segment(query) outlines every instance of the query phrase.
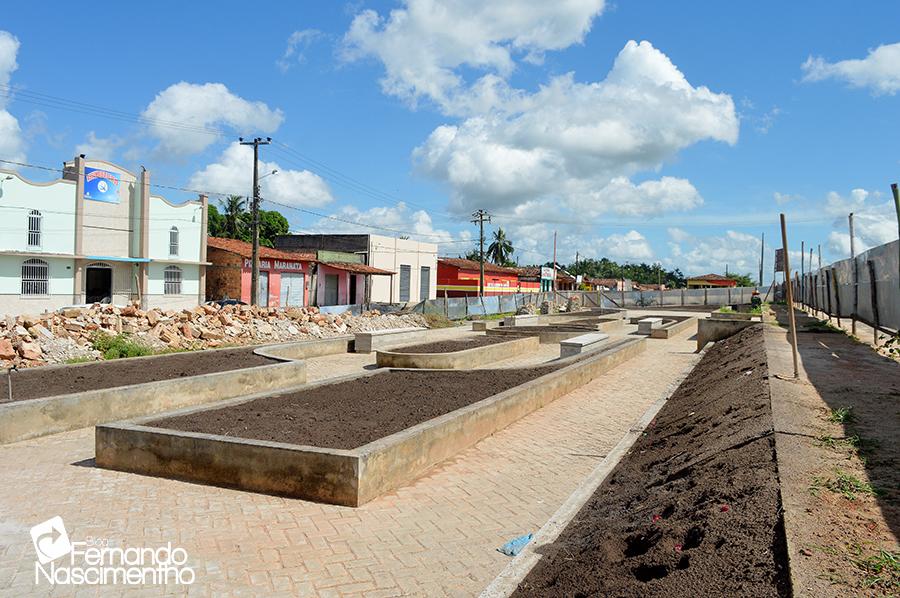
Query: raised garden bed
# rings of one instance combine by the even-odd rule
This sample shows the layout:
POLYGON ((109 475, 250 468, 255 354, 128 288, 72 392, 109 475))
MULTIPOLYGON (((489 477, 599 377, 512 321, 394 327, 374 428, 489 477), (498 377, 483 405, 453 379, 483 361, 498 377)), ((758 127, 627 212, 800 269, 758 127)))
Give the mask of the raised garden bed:
POLYGON ((489 336, 501 336, 510 337, 533 336, 538 337, 540 344, 547 344, 558 343, 564 340, 590 332, 600 330, 597 326, 589 324, 567 324, 561 325, 523 326, 504 327, 486 330, 485 333, 489 336))
POLYGON ((519 581, 513 596, 659 596, 706 595, 769 597, 790 595, 766 360, 760 327, 745 330, 713 346, 663 407, 639 439, 558 536, 542 542, 543 531, 494 584, 491 596, 508 595, 504 588, 519 581), (516 562, 527 562, 539 554, 536 566, 516 574, 516 562))
POLYGON ((167 416, 96 426, 96 462, 101 467, 214 484, 351 506, 359 505, 415 479, 426 470, 646 349, 645 339, 627 339, 587 357, 558 361, 546 366, 517 370, 435 371, 387 370, 309 386, 294 392, 237 399, 215 407, 182 410, 167 416))
POLYGON ((0 444, 12 442, 130 417, 136 417, 243 395, 257 391, 270 391, 302 385, 306 380, 306 364, 283 357, 258 355, 265 348, 244 347, 169 354, 71 365, 45 366, 12 373, 13 401, 8 400, 8 373, 3 374, 0 395, 0 444))
POLYGON ((536 337, 511 337, 482 335, 467 339, 440 341, 377 352, 376 363, 379 367, 445 369, 472 369, 538 349, 539 341, 536 337))

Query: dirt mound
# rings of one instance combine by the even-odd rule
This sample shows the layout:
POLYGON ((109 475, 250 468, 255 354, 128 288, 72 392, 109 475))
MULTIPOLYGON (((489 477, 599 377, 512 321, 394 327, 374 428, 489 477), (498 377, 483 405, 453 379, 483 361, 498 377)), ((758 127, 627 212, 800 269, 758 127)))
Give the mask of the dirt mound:
POLYGON ((675 392, 646 431, 553 545, 545 548, 545 555, 517 589, 516 596, 779 596, 789 595, 789 584, 766 363, 761 326, 753 326, 715 345, 675 392))

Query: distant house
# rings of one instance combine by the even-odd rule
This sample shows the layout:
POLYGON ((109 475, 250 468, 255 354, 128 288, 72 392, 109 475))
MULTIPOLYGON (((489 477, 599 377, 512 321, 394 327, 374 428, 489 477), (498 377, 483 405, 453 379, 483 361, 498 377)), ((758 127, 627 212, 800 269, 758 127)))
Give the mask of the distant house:
MULTIPOLYGON (((459 258, 438 258, 437 296, 456 297, 477 296, 479 291, 480 262, 459 258)), ((524 292, 538 292, 540 288, 540 270, 505 267, 486 262, 484 266, 484 295, 488 296, 524 292)))
POLYGON ((691 277, 687 279, 687 288, 718 288, 737 287, 737 281, 722 275, 714 274, 705 274, 707 275, 691 277))

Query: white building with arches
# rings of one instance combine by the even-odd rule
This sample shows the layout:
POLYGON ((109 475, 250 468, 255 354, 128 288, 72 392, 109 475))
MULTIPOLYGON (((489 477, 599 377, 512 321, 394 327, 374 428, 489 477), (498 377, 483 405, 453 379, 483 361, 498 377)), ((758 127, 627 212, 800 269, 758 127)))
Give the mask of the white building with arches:
POLYGON ((121 305, 138 300, 143 307, 180 308, 194 306, 204 301, 206 255, 207 197, 175 204, 151 192, 150 173, 146 171, 136 175, 117 165, 80 156, 65 164, 61 179, 44 183, 31 181, 12 171, 0 170, 0 314, 32 313, 97 302, 121 305))

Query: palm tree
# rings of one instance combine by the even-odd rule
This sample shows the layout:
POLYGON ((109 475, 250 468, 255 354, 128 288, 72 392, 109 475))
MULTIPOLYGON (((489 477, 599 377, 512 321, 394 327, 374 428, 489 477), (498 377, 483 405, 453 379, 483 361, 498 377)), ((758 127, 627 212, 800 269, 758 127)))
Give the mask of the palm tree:
POLYGON ((226 201, 222 202, 223 214, 223 231, 226 237, 237 239, 241 238, 241 233, 244 225, 245 205, 245 199, 237 195, 230 195, 226 201))
POLYGON ((502 228, 498 228, 493 234, 493 242, 489 245, 487 253, 488 258, 494 263, 501 265, 507 264, 510 260, 510 256, 515 252, 511 241, 507 239, 502 228))

